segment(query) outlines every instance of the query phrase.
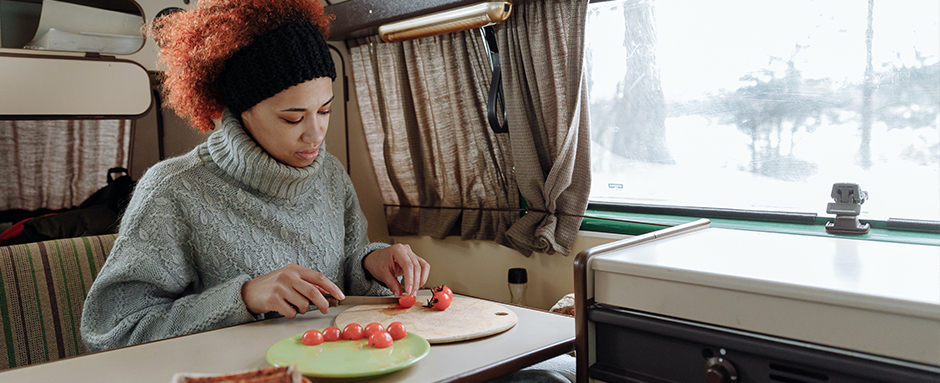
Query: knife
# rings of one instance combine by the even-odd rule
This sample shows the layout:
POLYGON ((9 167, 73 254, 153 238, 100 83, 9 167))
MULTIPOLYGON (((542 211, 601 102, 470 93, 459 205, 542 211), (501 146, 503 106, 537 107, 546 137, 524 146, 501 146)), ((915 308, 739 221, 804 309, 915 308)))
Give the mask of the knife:
MULTIPOLYGON (((372 305, 393 304, 397 304, 399 297, 395 296, 346 296, 345 299, 341 300, 335 298, 330 295, 324 294, 324 296, 329 303, 329 307, 336 307, 342 305, 372 305)), ((264 318, 274 318, 283 317, 280 313, 272 311, 264 314, 264 318)), ((307 312, 318 311, 317 305, 310 304, 307 312)))
MULTIPOLYGON (((329 307, 334 307, 342 305, 370 305, 393 304, 397 304, 399 299, 397 296, 347 296, 342 300, 337 299, 329 295, 325 295, 325 297, 329 303, 329 307)), ((316 310, 316 305, 310 305, 310 310, 316 310)))

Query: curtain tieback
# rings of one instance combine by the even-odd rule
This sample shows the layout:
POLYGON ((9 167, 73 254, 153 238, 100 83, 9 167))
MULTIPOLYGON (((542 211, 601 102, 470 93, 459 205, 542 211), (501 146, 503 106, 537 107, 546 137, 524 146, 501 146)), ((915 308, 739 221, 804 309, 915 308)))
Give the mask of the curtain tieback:
POLYGON ((490 56, 492 64, 492 76, 487 103, 487 115, 488 121, 493 132, 497 134, 502 133, 508 133, 508 122, 506 118, 506 112, 501 79, 501 68, 499 54, 494 30, 491 25, 483 28, 486 44, 490 52, 490 56), (500 105, 499 105, 502 112, 503 124, 499 125, 499 120, 497 114, 497 99, 500 105))

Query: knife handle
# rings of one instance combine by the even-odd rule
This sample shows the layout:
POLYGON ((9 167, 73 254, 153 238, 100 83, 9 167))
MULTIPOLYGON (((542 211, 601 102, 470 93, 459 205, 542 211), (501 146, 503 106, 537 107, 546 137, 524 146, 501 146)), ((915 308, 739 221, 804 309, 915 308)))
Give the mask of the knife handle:
MULTIPOLYGON (((340 305, 340 300, 335 298, 332 296, 328 295, 324 295, 328 302, 328 307, 336 307, 340 305)), ((311 305, 311 307, 315 307, 315 305, 311 305)))

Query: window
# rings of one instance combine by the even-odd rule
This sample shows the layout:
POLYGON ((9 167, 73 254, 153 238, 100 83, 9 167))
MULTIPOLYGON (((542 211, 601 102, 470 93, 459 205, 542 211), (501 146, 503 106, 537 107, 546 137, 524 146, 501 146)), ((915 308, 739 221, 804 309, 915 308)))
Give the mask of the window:
POLYGON ((753 2, 748 0, 696 1, 629 0, 591 3, 586 38, 586 67, 589 84, 592 127, 592 202, 601 202, 812 213, 824 216, 833 183, 856 182, 870 197, 862 206, 862 219, 885 220, 889 218, 940 220, 940 27, 940 2, 933 0, 877 1, 789 0, 753 2))
POLYGON ((54 210, 69 209, 78 206, 91 195, 105 185, 109 177, 109 169, 116 167, 127 168, 130 161, 130 151, 133 120, 0 120, 0 164, 4 165, 3 180, 0 184, 0 224, 36 215, 42 209, 54 210), (21 210, 32 212, 25 216, 7 210, 21 210))

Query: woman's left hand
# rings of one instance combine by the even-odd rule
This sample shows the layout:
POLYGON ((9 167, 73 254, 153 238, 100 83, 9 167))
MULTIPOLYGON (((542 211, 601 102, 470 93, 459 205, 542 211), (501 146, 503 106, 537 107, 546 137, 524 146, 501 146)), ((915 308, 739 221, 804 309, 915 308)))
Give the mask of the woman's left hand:
POLYGON ((375 251, 366 256, 363 262, 364 267, 373 277, 382 282, 396 295, 406 294, 411 295, 415 294, 419 288, 426 283, 430 269, 430 264, 414 253, 408 244, 396 244, 386 248, 375 251), (403 281, 400 287, 397 277, 402 275, 403 281))

